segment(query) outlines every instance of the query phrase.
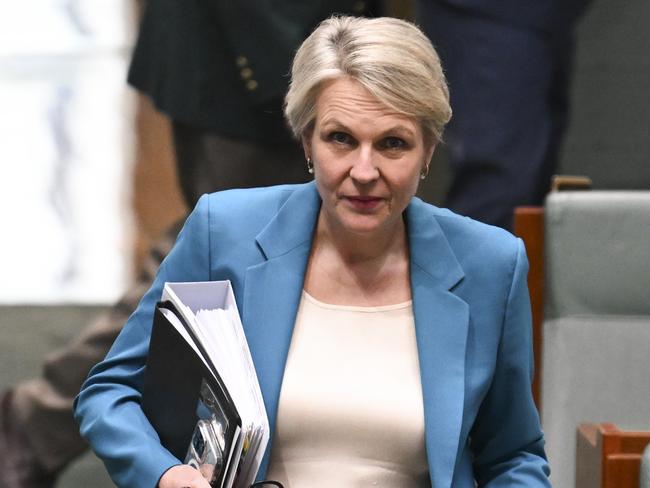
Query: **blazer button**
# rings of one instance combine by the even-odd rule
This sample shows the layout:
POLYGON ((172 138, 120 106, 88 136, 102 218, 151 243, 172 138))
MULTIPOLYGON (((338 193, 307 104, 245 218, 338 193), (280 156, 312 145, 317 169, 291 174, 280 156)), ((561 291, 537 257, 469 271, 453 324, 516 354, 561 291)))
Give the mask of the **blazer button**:
POLYGON ((241 68, 240 74, 241 78, 245 80, 247 80, 251 78, 253 74, 253 70, 251 68, 247 67, 246 67, 242 69, 241 68))
POLYGON ((244 56, 237 56, 235 60, 237 67, 241 68, 245 67, 248 63, 248 59, 244 56))
POLYGON ((248 91, 252 91, 256 90, 258 86, 258 82, 257 81, 253 79, 249 79, 246 83, 246 88, 248 91))

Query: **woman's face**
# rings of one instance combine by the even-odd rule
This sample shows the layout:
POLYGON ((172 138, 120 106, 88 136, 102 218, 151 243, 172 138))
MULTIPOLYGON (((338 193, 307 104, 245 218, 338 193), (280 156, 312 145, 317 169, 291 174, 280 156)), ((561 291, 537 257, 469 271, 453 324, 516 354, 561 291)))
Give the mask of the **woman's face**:
POLYGON ((317 98, 314 131, 303 138, 304 154, 313 160, 316 184, 322 200, 322 215, 333 230, 357 234, 390 233, 395 231, 401 223, 401 215, 416 192, 421 172, 431 159, 434 145, 425 145, 421 126, 415 119, 393 111, 378 101, 359 83, 346 77, 325 84, 317 98))

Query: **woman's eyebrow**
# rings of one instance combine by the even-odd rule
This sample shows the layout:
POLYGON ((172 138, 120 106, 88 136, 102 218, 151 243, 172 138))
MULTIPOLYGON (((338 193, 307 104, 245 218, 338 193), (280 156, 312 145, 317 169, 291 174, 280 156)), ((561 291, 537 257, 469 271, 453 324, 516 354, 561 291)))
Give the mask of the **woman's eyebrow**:
POLYGON ((339 120, 335 118, 331 118, 329 119, 325 119, 322 124, 322 127, 328 129, 333 128, 337 128, 342 129, 346 131, 350 131, 350 128, 345 124, 339 120))
MULTIPOLYGON (((415 132, 410 128, 402 124, 398 123, 381 131, 381 137, 390 134, 395 134, 400 135, 406 137, 415 137, 415 132)), ((322 128, 328 130, 335 129, 339 129, 348 132, 354 132, 350 127, 336 118, 331 118, 329 119, 325 119, 322 123, 322 128)))
POLYGON ((415 132, 410 128, 400 124, 398 124, 383 131, 382 130, 382 135, 386 135, 393 134, 400 135, 404 137, 415 137, 415 132))

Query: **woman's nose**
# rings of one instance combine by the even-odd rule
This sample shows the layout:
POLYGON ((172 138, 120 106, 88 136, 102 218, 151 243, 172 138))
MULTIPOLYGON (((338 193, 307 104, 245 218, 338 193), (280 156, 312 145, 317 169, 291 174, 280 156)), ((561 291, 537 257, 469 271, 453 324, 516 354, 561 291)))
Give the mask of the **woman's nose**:
POLYGON ((375 180, 379 177, 379 171, 375 164, 375 156, 371 148, 365 148, 361 147, 357 153, 349 173, 351 178, 360 183, 369 183, 375 180))

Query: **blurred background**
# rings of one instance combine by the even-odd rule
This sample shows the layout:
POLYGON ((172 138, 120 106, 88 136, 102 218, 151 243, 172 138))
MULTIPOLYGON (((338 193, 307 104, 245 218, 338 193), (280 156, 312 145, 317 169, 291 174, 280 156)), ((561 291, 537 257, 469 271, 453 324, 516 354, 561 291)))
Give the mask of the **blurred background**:
MULTIPOLYGON (((3 226, 0 247, 0 388, 39 374, 43 355, 67 342, 98 312, 119 298, 140 268, 145 249, 173 222, 186 212, 175 179, 168 121, 125 84, 126 72, 135 37, 141 4, 133 0, 28 0, 5 5, 0 20, 0 220, 3 226)), ((590 176, 596 189, 650 189, 650 28, 650 3, 645 0, 596 0, 579 25, 570 124, 561 159, 560 173, 590 176)), ((112 486, 90 454, 66 473, 58 486, 112 486)), ((440 203, 450 180, 443 146, 421 193, 431 203, 440 203)), ((396 15, 409 16, 410 8, 407 2, 393 2, 396 15)))
POLYGON ((132 145, 133 98, 124 85, 124 73, 133 39, 135 13, 129 0, 92 0, 81 2, 55 0, 17 3, 6 9, 0 21, 0 97, 2 109, 0 117, 2 168, 0 200, 5 231, 0 258, 4 279, 0 300, 5 303, 105 302, 116 298, 129 278, 131 265, 126 255, 131 224, 127 203, 133 166, 132 145), (50 253, 42 253, 42 239, 47 239, 50 253))
MULTIPOLYGON (((0 268, 3 272, 0 304, 110 303, 119 297, 137 269, 143 248, 185 210, 176 186, 167 121, 125 84, 126 72, 136 33, 139 3, 133 0, 34 0, 12 4, 0 17, 0 186, 0 210, 5 233, 0 245, 0 268), (41 250, 42 239, 48 240, 49 253, 41 250)), ((649 30, 650 4, 642 0, 596 0, 580 23, 575 73, 572 84, 572 116, 562 155, 560 173, 590 175, 596 188, 650 188, 650 97, 646 91, 650 83, 649 30)), ((437 167, 421 192, 427 200, 440 204, 449 180, 443 146, 435 158, 437 167)), ((393 2, 395 14, 409 15, 408 2, 393 2)))

